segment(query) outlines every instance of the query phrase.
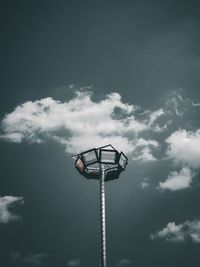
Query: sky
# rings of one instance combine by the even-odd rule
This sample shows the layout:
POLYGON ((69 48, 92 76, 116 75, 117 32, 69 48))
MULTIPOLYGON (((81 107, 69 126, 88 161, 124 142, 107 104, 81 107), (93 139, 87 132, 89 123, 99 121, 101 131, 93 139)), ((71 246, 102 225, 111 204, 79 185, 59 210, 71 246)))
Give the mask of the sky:
POLYGON ((127 155, 129 164, 118 180, 106 182, 107 257, 108 267, 198 267, 200 259, 200 208, 199 204, 200 182, 200 74, 200 22, 198 1, 132 1, 128 0, 94 1, 48 1, 2 0, 0 4, 1 37, 0 48, 0 145, 1 157, 0 180, 0 267, 66 267, 71 266, 90 267, 99 266, 99 185, 97 180, 88 180, 80 176, 74 166, 73 155, 91 148, 110 144, 127 155))

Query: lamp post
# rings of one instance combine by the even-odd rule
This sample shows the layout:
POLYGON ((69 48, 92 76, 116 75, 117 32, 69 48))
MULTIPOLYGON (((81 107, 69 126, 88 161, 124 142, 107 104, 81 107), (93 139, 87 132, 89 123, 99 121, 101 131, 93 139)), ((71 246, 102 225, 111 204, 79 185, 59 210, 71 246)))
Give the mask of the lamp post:
POLYGON ((95 179, 99 180, 100 190, 100 226, 101 248, 101 267, 107 267, 106 262, 106 229, 105 206, 105 182, 119 178, 120 173, 125 170, 126 166, 128 163, 128 159, 123 152, 119 153, 112 145, 107 145, 105 146, 91 149, 74 156, 76 160, 75 162, 75 166, 81 175, 82 175, 88 179, 95 179))

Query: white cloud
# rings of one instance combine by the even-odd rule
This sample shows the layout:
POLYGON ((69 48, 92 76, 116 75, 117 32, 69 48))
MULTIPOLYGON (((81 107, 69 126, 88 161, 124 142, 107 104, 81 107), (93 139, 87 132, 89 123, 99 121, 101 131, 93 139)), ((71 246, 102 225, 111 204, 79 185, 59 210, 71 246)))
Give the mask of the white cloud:
POLYGON ((69 264, 67 265, 71 267, 76 266, 80 266, 80 259, 76 259, 74 260, 69 260, 67 264, 69 264))
POLYGON ((183 167, 179 172, 175 171, 171 172, 168 177, 164 182, 160 182, 159 185, 159 189, 175 191, 184 189, 189 188, 192 182, 193 175, 194 175, 190 168, 186 167, 183 167))
POLYGON ((200 103, 196 103, 192 102, 192 106, 195 107, 200 107, 200 103))
POLYGON ((120 266, 124 266, 129 265, 133 262, 131 260, 124 258, 126 259, 121 259, 118 264, 120 266))
POLYGON ((152 154, 152 152, 150 148, 151 147, 146 147, 142 148, 139 152, 138 155, 134 156, 134 159, 137 160, 144 162, 145 161, 155 161, 156 159, 152 154))
POLYGON ((143 182, 140 184, 142 189, 144 189, 148 187, 149 187, 150 183, 149 185, 149 182, 144 182, 146 181, 143 182))
POLYGON ((173 222, 169 222, 166 227, 159 231, 155 234, 150 235, 151 239, 160 238, 162 238, 166 240, 166 241, 177 242, 184 241, 184 233, 182 232, 183 224, 177 225, 173 222))
POLYGON ((23 197, 5 196, 4 197, 0 197, 0 223, 8 223, 12 221, 18 220, 19 219, 18 215, 15 214, 11 211, 8 209, 12 206, 16 204, 23 204, 23 197))
POLYGON ((10 261, 12 262, 16 262, 21 260, 21 254, 18 252, 11 252, 10 255, 10 261))
POLYGON ((36 266, 43 265, 46 260, 48 256, 48 254, 40 253, 38 254, 31 254, 26 256, 22 258, 22 262, 36 266))
POLYGON ((192 107, 192 101, 188 98, 183 98, 181 94, 183 93, 183 89, 179 88, 181 89, 176 90, 172 92, 170 92, 169 96, 168 94, 168 98, 165 104, 167 111, 176 116, 176 117, 183 118, 184 114, 192 107))
POLYGON ((159 143, 157 141, 153 140, 150 139, 146 140, 142 138, 140 138, 134 143, 133 147, 134 149, 133 154, 133 158, 134 160, 138 160, 143 162, 148 161, 153 161, 158 160, 153 156, 152 151, 152 150, 159 147, 159 143))
POLYGON ((200 245, 200 220, 189 221, 187 220, 181 224, 177 224, 176 226, 175 222, 169 222, 166 227, 159 231, 155 234, 152 234, 150 237, 152 240, 158 238, 164 239, 165 241, 172 242, 183 242, 187 240, 190 240, 195 243, 199 243, 200 245))
POLYGON ((140 182, 140 186, 143 190, 144 189, 150 186, 149 180, 148 176, 146 179, 145 177, 141 183, 140 182))
POLYGON ((150 112, 150 117, 149 124, 151 125, 156 122, 158 118, 159 118, 164 114, 164 110, 162 108, 153 112, 150 112))
POLYGON ((173 159, 176 163, 180 163, 187 164, 192 167, 196 168, 200 167, 200 129, 196 131, 192 132, 180 129, 181 130, 176 131, 169 136, 166 140, 168 144, 167 155, 173 159))
POLYGON ((18 252, 11 252, 10 255, 10 261, 13 262, 19 262, 24 263, 29 265, 27 266, 43 266, 46 261, 48 257, 48 254, 44 253, 30 254, 23 256, 18 252))
POLYGON ((64 145, 67 152, 75 154, 83 150, 91 148, 91 144, 95 147, 112 143, 117 149, 122 150, 126 153, 132 154, 137 146, 143 148, 139 154, 137 159, 148 160, 154 160, 151 149, 155 145, 156 141, 139 138, 139 134, 148 130, 156 130, 156 126, 155 121, 164 113, 161 109, 152 113, 142 120, 136 118, 135 112, 138 108, 134 105, 122 102, 121 97, 118 93, 112 93, 106 96, 106 98, 97 102, 93 101, 91 93, 87 92, 77 92, 74 98, 67 102, 62 102, 49 97, 39 100, 26 102, 15 108, 13 112, 6 114, 2 122, 3 133, 0 137, 1 139, 13 142, 20 143, 24 141, 34 143, 39 143, 50 138, 64 145), (137 143, 143 139, 143 144, 137 143))

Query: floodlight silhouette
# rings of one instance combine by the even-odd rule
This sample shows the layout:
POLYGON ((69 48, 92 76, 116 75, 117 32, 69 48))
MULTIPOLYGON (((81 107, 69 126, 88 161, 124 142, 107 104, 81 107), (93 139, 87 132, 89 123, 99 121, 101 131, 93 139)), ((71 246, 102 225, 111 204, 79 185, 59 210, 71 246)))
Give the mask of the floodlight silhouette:
POLYGON ((105 206, 105 182, 119 178, 119 176, 125 169, 128 163, 128 159, 123 152, 119 153, 111 144, 102 147, 90 149, 90 150, 83 152, 73 157, 76 159, 75 164, 76 169, 78 170, 80 174, 88 179, 94 179, 99 180, 100 188, 100 215, 101 251, 101 267, 106 267, 106 229, 105 206))

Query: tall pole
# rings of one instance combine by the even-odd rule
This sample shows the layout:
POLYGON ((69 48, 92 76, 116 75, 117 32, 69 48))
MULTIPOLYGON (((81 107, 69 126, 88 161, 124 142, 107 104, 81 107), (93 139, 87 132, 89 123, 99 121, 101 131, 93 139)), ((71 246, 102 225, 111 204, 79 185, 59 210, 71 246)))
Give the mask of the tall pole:
POLYGON ((105 169, 102 163, 101 167, 101 171, 100 186, 100 215, 101 237, 101 267, 106 267, 106 231, 105 214, 105 169))

